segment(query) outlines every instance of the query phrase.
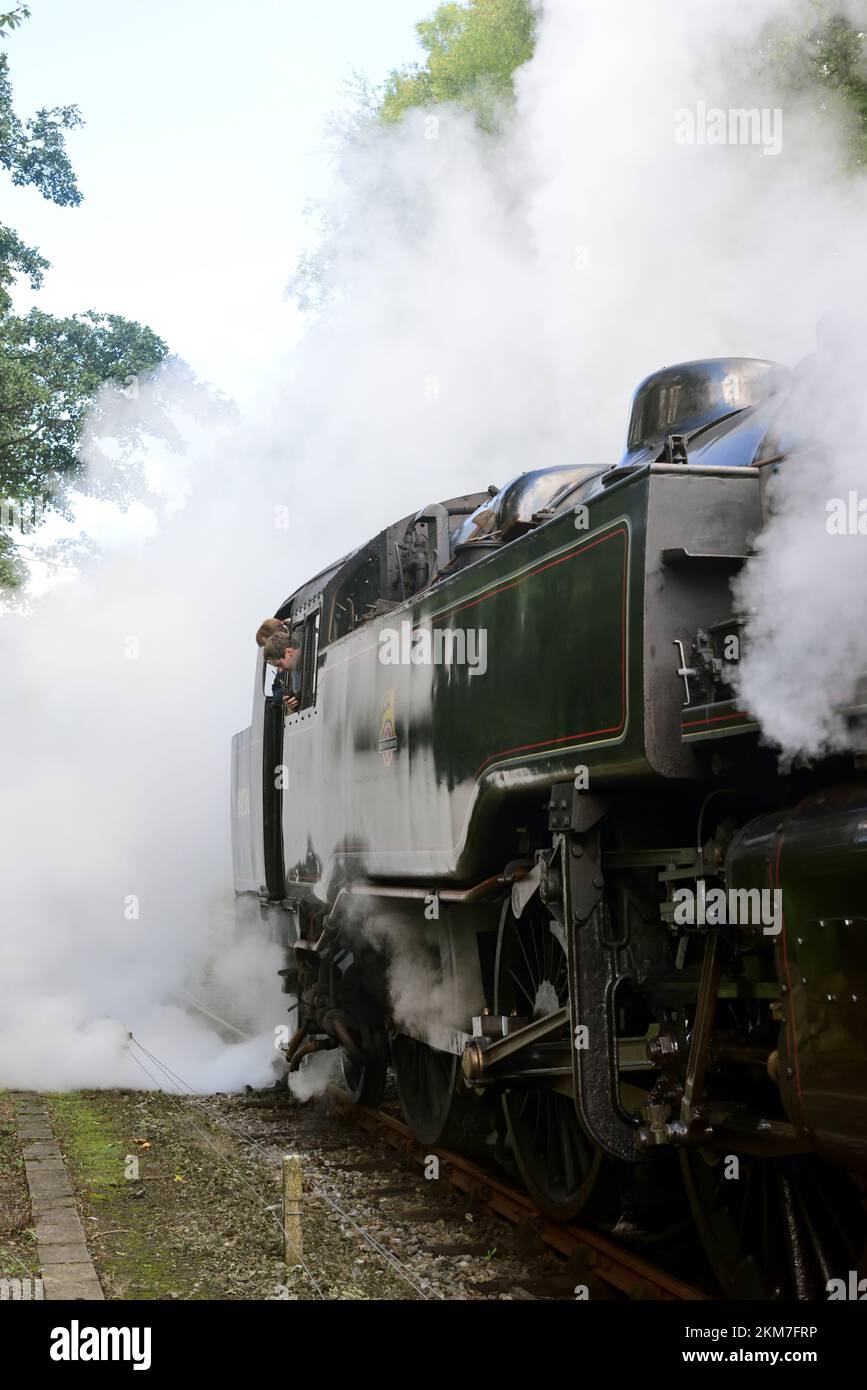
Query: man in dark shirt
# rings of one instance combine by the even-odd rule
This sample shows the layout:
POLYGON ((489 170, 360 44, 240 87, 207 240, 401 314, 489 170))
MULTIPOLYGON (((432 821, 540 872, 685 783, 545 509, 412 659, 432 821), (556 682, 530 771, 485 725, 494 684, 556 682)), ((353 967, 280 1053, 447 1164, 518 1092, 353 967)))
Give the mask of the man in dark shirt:
POLYGON ((285 713, 291 713, 298 709, 298 692, 300 688, 299 645, 287 631, 272 634, 265 644, 264 655, 266 662, 275 667, 276 672, 271 691, 271 698, 276 701, 282 700, 285 713))

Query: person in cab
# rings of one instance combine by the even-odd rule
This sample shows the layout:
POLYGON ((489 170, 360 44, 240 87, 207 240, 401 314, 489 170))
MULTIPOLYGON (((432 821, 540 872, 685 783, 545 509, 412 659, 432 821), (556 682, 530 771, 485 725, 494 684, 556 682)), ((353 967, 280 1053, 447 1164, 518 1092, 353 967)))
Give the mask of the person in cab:
POLYGON ((259 648, 264 647, 271 636, 288 632, 288 627, 284 621, 275 617, 268 617, 260 625, 256 634, 256 641, 259 648))
POLYGON ((272 634, 264 644, 264 655, 266 662, 276 668, 271 694, 273 700, 282 700, 284 713, 292 713, 298 709, 298 686, 300 678, 299 659, 300 645, 285 628, 272 634))

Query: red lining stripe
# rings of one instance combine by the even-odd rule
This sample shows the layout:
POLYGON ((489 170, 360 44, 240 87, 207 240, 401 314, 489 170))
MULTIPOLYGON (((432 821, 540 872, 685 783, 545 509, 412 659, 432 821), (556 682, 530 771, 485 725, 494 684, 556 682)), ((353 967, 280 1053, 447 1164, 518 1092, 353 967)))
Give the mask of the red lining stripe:
MULTIPOLYGON (((430 622, 432 626, 447 618, 485 601, 490 598, 514 588, 550 568, 588 552, 600 544, 618 535, 627 536, 626 527, 620 526, 606 534, 580 544, 567 554, 546 562, 506 583, 488 590, 472 599, 438 613, 431 619, 422 619, 412 624, 412 632, 430 622)), ((374 642, 361 647, 356 651, 323 667, 319 674, 320 680, 330 672, 366 653, 375 649, 378 644, 374 642)), ((328 647, 322 649, 327 652, 328 647)))
POLYGON ((621 526, 606 534, 578 546, 567 554, 555 558, 518 577, 514 580, 487 591, 473 599, 437 615, 437 619, 461 612, 489 598, 518 586, 521 583, 553 567, 587 553, 597 546, 618 535, 626 536, 626 528, 621 526))
MULTIPOLYGON (((575 556, 585 554, 596 545, 619 535, 625 539, 622 582, 621 617, 621 717, 617 724, 603 728, 573 733, 551 739, 544 739, 538 742, 521 745, 491 754, 479 765, 474 774, 474 780, 478 780, 480 773, 491 761, 512 756, 518 753, 545 747, 550 747, 567 742, 583 740, 621 731, 625 727, 626 715, 626 622, 628 555, 628 539, 626 529, 621 526, 595 541, 541 567, 531 574, 538 573, 575 556)), ((513 587, 508 585, 502 588, 513 587)))
POLYGON ((747 712, 741 711, 734 711, 727 714, 694 721, 682 721, 682 728, 686 728, 697 727, 714 723, 737 719, 747 719, 751 722, 756 722, 747 712))

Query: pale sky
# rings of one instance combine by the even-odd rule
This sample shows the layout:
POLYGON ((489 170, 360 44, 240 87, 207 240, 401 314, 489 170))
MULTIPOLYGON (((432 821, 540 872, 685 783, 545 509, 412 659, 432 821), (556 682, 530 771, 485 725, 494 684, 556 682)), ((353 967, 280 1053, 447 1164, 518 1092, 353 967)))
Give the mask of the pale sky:
POLYGON ((14 301, 21 312, 32 303, 58 315, 93 308, 146 322, 200 374, 242 403, 253 395, 276 350, 298 336, 299 316, 283 295, 305 232, 303 208, 328 186, 328 159, 322 132, 329 115, 344 101, 344 83, 356 69, 378 83, 392 67, 419 57, 413 26, 435 8, 435 0, 242 0, 30 0, 32 17, 6 39, 17 113, 25 117, 41 106, 78 104, 87 124, 67 137, 84 202, 76 209, 56 208, 31 189, 13 188, 7 176, 0 179, 0 218, 53 263, 40 293, 21 286, 14 301))

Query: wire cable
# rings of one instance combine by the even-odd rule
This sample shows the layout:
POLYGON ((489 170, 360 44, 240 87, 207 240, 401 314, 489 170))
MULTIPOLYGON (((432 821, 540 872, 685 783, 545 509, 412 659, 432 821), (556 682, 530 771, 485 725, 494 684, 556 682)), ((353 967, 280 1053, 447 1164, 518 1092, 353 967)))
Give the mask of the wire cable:
MULTIPOLYGON (((367 1243, 382 1256, 404 1282, 427 1301, 429 1295, 408 1270, 370 1231, 343 1209, 337 1201, 322 1189, 314 1185, 310 1188, 312 1194, 325 1202, 356 1230, 367 1243)), ((201 1106, 209 1118, 213 1119, 205 1103, 182 1077, 161 1061, 130 1033, 130 1039, 153 1063, 162 1072, 185 1090, 186 1099, 201 1106)), ((270 1162, 271 1156, 263 1145, 253 1136, 240 1129, 221 1116, 219 1121, 237 1137, 259 1149, 265 1158, 270 1162)), ((157 1080, 158 1089, 164 1089, 157 1080)), ((148 1070, 147 1074, 157 1081, 148 1070)), ((441 1300, 444 1295, 436 1294, 441 1300)), ((282 1231, 282 1224, 278 1221, 282 1231)))
MULTIPOLYGON (((194 1122, 189 1115, 185 1113, 185 1118, 228 1167, 234 1171, 279 1228, 285 1240, 286 1236, 285 1227, 280 1219, 236 1164, 219 1150, 209 1135, 194 1122)), ((319 1298, 325 1301, 325 1296, 319 1283, 299 1252, 296 1252, 302 1269, 312 1284, 319 1298)), ((131 1057, 156 1085, 157 1090, 169 1095, 156 1077, 135 1054, 131 1053, 131 1057)), ((141 1047, 137 1040, 133 1039, 137 1046, 141 1047)), ((179 1093, 175 1098, 182 1101, 179 1093)))

